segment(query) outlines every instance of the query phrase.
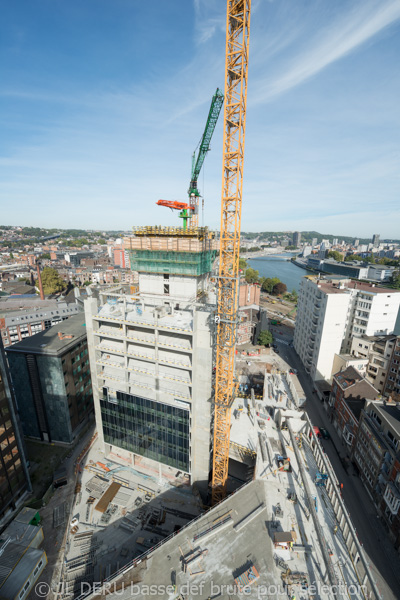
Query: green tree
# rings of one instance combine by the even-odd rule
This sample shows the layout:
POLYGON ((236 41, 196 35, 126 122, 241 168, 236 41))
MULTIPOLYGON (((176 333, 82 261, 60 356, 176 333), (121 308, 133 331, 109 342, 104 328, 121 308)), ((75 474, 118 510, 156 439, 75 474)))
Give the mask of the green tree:
POLYGON ((14 259, 14 255, 11 251, 10 254, 10 259, 14 259))
POLYGON ((400 272, 396 271, 395 271, 392 277, 392 287, 394 287, 396 289, 400 289, 400 272))
POLYGON ((245 272, 245 279, 247 283, 258 283, 259 279, 259 272, 256 270, 251 268, 247 268, 245 272))
POLYGON ((349 254, 351 255, 346 256, 344 260, 347 262, 348 261, 353 261, 355 260, 359 261, 363 260, 361 256, 354 254, 349 254))
POLYGON ((332 250, 328 252, 328 258, 332 258, 337 261, 342 261, 343 259, 343 255, 339 252, 335 250, 332 250))
POLYGON ((243 258, 239 258, 239 269, 243 271, 247 268, 247 261, 243 258))
POLYGON ((273 278, 262 278, 261 283, 262 292, 263 291, 268 293, 272 293, 274 286, 275 285, 281 281, 277 278, 275 277, 273 278))
POLYGON ((50 253, 44 253, 40 255, 40 258, 43 259, 49 259, 51 258, 50 253))
MULTIPOLYGON (((57 292, 61 292, 66 286, 65 282, 61 278, 56 269, 49 267, 45 267, 41 274, 43 289, 45 295, 53 294, 57 292)), ((35 283, 38 288, 38 283, 37 279, 35 283)))
POLYGON ((287 287, 285 283, 279 282, 274 285, 272 292, 273 295, 282 295, 286 293, 287 291, 287 287))
POLYGON ((258 344, 269 347, 273 342, 273 337, 272 333, 268 330, 264 330, 260 332, 258 339, 258 344))

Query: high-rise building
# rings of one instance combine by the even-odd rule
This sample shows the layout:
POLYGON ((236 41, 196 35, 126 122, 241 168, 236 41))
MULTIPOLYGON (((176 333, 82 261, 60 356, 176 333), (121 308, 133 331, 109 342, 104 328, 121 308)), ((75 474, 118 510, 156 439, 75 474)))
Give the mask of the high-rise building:
POLYGON ((215 297, 210 297, 211 290, 210 273, 216 252, 213 236, 205 227, 185 231, 180 228, 149 227, 137 229, 134 236, 124 243, 129 252, 131 268, 139 273, 139 293, 134 295, 122 288, 101 293, 99 299, 85 300, 86 321, 96 417, 99 435, 106 455, 129 465, 141 465, 170 479, 183 472, 188 483, 196 483, 199 489, 207 490, 209 474, 213 337, 213 316, 215 297))
POLYGON ((379 247, 380 241, 380 234, 374 234, 372 240, 373 247, 379 247))
POLYGON ((22 427, 25 435, 48 442, 58 442, 71 443, 94 411, 84 315, 81 313, 45 331, 24 340, 8 348, 7 354, 18 407, 20 412, 22 427))
POLYGON ((312 245, 313 249, 318 243, 318 239, 317 238, 313 238, 312 241, 312 245))
POLYGON ((299 247, 301 239, 301 233, 299 232, 293 232, 292 239, 292 243, 296 248, 299 247))
POLYGON ((306 369, 313 379, 330 379, 335 354, 350 352, 352 337, 356 335, 385 335, 393 333, 400 307, 400 291, 378 287, 374 285, 346 279, 319 279, 315 277, 304 277, 300 287, 294 339, 294 346, 306 369))
POLYGON ((25 457, 22 437, 20 431, 17 413, 10 383, 7 365, 1 340, 0 341, 0 523, 4 516, 21 504, 27 492, 31 490, 29 475, 25 457))

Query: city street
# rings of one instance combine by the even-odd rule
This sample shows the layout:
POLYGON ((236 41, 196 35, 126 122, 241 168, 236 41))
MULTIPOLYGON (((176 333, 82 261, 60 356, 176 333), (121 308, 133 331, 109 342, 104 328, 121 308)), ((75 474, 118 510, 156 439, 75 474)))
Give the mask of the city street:
MULTIPOLYGON (((366 490, 351 464, 346 471, 342 460, 346 455, 341 441, 324 408, 323 404, 317 395, 313 393, 313 383, 305 372, 301 362, 292 347, 279 341, 281 337, 275 328, 274 334, 279 350, 279 357, 290 366, 298 369, 298 377, 307 398, 306 411, 314 425, 321 426, 328 430, 331 436, 331 440, 320 440, 337 475, 339 482, 343 484, 343 498, 364 549, 369 558, 372 571, 375 576, 384 600, 397 600, 400 595, 400 559, 391 542, 378 516, 375 508, 366 490)), ((286 332, 283 340, 287 342, 289 338, 286 332)))

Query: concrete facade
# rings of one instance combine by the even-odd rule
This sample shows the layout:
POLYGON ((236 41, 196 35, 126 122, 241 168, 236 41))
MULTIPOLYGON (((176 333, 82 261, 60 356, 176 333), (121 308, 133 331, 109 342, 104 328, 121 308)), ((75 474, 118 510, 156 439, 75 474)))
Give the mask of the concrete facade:
POLYGON ((208 483, 210 443, 212 356, 212 305, 196 304, 192 301, 193 292, 203 288, 204 277, 171 277, 180 292, 179 296, 172 297, 170 288, 164 288, 166 279, 162 273, 139 277, 140 293, 136 297, 120 292, 101 294, 99 299, 85 300, 86 321, 96 419, 99 434, 105 453, 119 457, 126 465, 146 464, 148 468, 169 476, 177 470, 186 473, 189 481, 206 491, 208 483), (160 290, 165 290, 163 294, 153 293, 160 290))
POLYGON ((385 387, 385 383, 387 379, 389 369, 389 365, 397 339, 395 335, 377 336, 364 336, 353 336, 351 347, 351 354, 359 358, 366 359, 368 362, 366 372, 366 377, 380 393, 384 393, 385 387))
POLYGON ((369 403, 361 413, 361 417, 354 449, 354 460, 360 472, 360 476, 364 484, 370 493, 380 513, 384 520, 396 548, 400 549, 400 478, 398 466, 398 454, 400 447, 400 412, 398 404, 385 404, 369 403))
POLYGON ((306 370, 314 380, 324 379, 330 380, 334 358, 341 350, 350 298, 349 294, 344 294, 340 288, 330 288, 323 280, 319 281, 315 278, 305 277, 302 281, 299 294, 294 341, 294 347, 304 365, 306 370))
POLYGON ((387 378, 385 384, 384 393, 389 396, 394 396, 398 400, 400 400, 400 336, 397 336, 388 368, 388 373, 387 378))

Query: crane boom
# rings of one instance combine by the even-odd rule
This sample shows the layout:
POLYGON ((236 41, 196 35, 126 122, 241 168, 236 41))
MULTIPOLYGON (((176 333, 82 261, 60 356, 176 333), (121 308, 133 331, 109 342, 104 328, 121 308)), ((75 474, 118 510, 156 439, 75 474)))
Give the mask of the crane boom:
POLYGON ((191 179, 188 193, 193 212, 193 215, 191 219, 191 224, 193 227, 198 226, 198 202, 199 192, 197 188, 197 181, 206 155, 210 148, 210 143, 224 100, 224 96, 218 87, 212 99, 205 129, 199 144, 199 150, 196 160, 196 150, 193 154, 192 159, 192 166, 191 179))
POLYGON ((245 133, 249 36, 251 0, 227 0, 224 127, 220 249, 219 260, 218 294, 216 324, 216 374, 214 412, 214 431, 212 485, 212 503, 215 504, 225 497, 228 472, 231 409, 235 391, 234 372, 238 317, 239 259, 245 133))

